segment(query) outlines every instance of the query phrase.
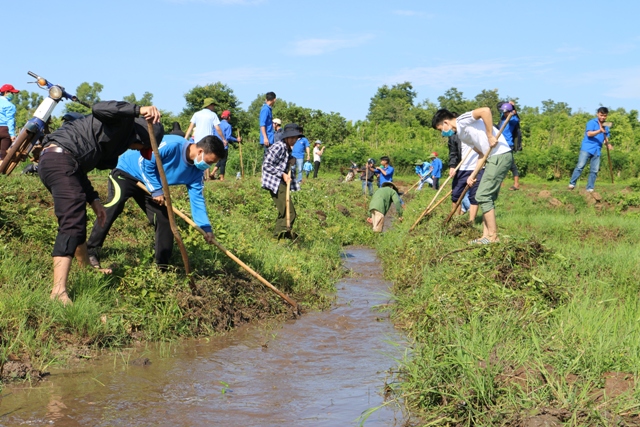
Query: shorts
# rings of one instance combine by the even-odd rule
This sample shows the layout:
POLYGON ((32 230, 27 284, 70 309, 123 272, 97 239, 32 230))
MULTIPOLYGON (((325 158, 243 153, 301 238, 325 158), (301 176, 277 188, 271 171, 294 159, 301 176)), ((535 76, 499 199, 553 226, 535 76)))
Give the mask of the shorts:
MULTIPOLYGON (((467 180, 473 171, 471 170, 467 171, 463 171, 459 170, 454 177, 452 183, 452 190, 451 199, 453 203, 457 202, 467 184, 467 180)), ((476 178, 476 183, 467 191, 471 205, 479 205, 475 198, 476 193, 480 182, 484 173, 484 168, 478 174, 476 178)))
POLYGON ((374 209, 371 210, 371 215, 373 227, 373 231, 376 232, 383 232, 384 222, 385 215, 380 212, 374 209))

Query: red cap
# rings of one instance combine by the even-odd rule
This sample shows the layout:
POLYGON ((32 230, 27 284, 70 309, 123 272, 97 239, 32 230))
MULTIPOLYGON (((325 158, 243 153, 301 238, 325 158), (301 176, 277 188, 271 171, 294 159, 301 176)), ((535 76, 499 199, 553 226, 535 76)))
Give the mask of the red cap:
POLYGON ((225 110, 221 113, 221 117, 224 118, 229 118, 231 113, 230 112, 229 110, 225 110))
POLYGON ((437 152, 432 152, 432 156, 435 157, 439 156, 438 155, 437 152))
POLYGON ((13 93, 18 93, 19 91, 15 89, 13 85, 7 84, 6 84, 1 87, 0 88, 0 93, 10 92, 13 93))

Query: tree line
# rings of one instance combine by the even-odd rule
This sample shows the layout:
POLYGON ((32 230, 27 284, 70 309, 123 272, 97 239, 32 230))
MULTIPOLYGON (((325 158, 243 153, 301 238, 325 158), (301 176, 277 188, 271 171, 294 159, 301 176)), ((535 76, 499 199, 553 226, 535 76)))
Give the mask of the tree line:
MULTIPOLYGON (((496 123, 498 119, 497 103, 504 100, 514 101, 520 117, 523 136, 523 151, 515 156, 523 176, 530 173, 549 179, 560 179, 566 177, 575 165, 586 122, 593 117, 599 105, 594 105, 593 111, 573 111, 567 103, 550 100, 542 101, 540 107, 521 106, 517 97, 499 95, 498 89, 483 90, 470 100, 457 88, 451 88, 433 102, 428 99, 419 102, 410 82, 380 86, 371 99, 366 120, 347 121, 340 113, 307 108, 282 99, 275 104, 273 114, 285 123, 294 122, 301 125, 310 140, 320 139, 328 146, 323 159, 324 167, 337 168, 349 165, 352 161, 360 164, 370 157, 390 156, 395 166, 408 171, 416 160, 424 160, 431 151, 438 151, 446 164, 447 148, 446 140, 430 127, 431 117, 440 107, 461 113, 480 107, 491 107, 496 123)), ((180 123, 183 130, 188 126, 191 115, 202 108, 202 101, 209 96, 215 99, 218 115, 224 110, 231 110, 231 123, 249 144, 243 144, 250 171, 259 170, 258 163, 261 156, 257 148, 259 111, 264 101, 264 94, 258 94, 245 110, 229 85, 218 82, 194 87, 185 94, 185 107, 178 113, 162 110, 162 121, 168 133, 174 121, 180 123)), ((637 177, 640 173, 640 124, 637 110, 627 111, 623 108, 611 109, 608 120, 612 122, 611 139, 615 149, 612 153, 614 168, 620 177, 637 177)), ((28 120, 44 97, 36 92, 21 91, 14 99, 17 109, 17 123, 20 127, 28 120)), ((102 84, 84 82, 75 90, 78 98, 90 104, 101 101, 102 84)), ((146 91, 139 99, 134 93, 123 96, 123 100, 141 105, 152 105, 154 95, 146 91)), ((63 112, 71 111, 88 114, 90 109, 76 103, 66 103, 63 112)), ((231 152, 229 168, 239 169, 237 155, 231 152)), ((60 117, 53 117, 51 127, 55 130, 60 124, 60 117)))

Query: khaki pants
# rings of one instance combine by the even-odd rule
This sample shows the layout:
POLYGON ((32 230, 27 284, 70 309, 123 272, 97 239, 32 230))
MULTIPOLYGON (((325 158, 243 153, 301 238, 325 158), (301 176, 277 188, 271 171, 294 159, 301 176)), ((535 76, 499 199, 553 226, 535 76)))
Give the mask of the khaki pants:
POLYGON ((385 215, 380 212, 374 209, 371 210, 371 215, 373 227, 373 231, 376 232, 383 232, 384 222, 385 215))

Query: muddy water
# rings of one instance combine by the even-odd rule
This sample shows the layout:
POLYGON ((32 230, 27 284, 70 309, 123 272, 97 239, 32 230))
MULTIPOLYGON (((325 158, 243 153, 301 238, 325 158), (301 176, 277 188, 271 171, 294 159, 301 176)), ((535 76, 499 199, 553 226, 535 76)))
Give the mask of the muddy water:
MULTIPOLYGON (((388 302, 387 291, 389 283, 382 280, 382 272, 372 249, 346 248, 345 265, 355 273, 338 284, 338 300, 331 310, 303 315, 299 320, 286 323, 272 330, 245 328, 221 338, 180 343, 167 351, 148 351, 143 354, 104 357, 99 362, 83 364, 81 372, 56 371, 44 382, 34 388, 20 389, 5 389, 0 398, 0 426, 38 425, 72 426, 325 426, 336 427, 358 425, 358 419, 363 412, 384 402, 381 393, 388 370, 395 365, 393 358, 401 356, 401 350, 389 342, 401 342, 402 338, 393 328, 386 315, 371 307, 388 302), (152 363, 146 366, 127 366, 125 358, 148 357, 152 363)), ((402 424, 402 415, 396 408, 384 407, 366 421, 365 426, 398 426, 402 424)))

